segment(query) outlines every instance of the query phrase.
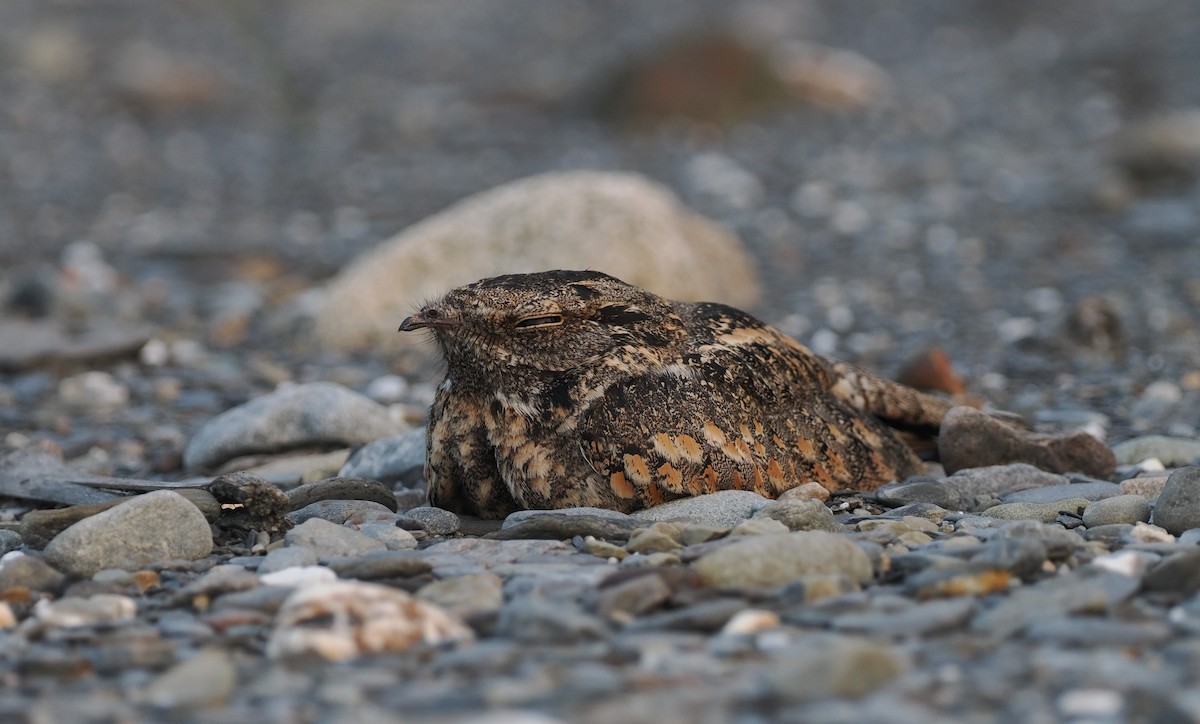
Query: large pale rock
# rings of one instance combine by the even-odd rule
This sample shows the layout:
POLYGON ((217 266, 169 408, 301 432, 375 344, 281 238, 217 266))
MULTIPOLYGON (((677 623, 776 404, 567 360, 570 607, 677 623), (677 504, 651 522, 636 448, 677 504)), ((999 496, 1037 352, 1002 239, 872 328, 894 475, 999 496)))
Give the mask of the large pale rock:
POLYGON ((381 345, 394 348, 421 343, 410 335, 395 334, 396 326, 423 300, 435 298, 451 288, 497 274, 541 271, 555 268, 599 270, 672 299, 718 301, 744 307, 754 305, 760 292, 753 263, 735 236, 717 224, 686 209, 669 190, 636 174, 577 171, 545 174, 505 184, 466 199, 424 220, 359 257, 329 285, 327 302, 317 318, 316 333, 321 344, 347 349, 381 345))

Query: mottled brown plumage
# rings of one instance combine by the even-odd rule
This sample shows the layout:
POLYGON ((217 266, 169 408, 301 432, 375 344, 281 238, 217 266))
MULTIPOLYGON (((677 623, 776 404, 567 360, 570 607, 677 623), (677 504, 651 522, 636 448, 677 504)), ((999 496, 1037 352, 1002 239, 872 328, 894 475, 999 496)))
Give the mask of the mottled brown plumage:
POLYGON ((920 462, 893 429, 934 432, 950 404, 842 363, 828 361, 750 315, 721 304, 672 302, 598 272, 552 271, 487 279, 455 289, 402 322, 400 330, 432 329, 448 370, 433 403, 428 431, 426 473, 433 505, 495 519, 515 510, 591 506, 630 511, 673 499, 726 489, 749 489, 770 497, 811 480, 831 489, 868 490, 918 471, 920 462))

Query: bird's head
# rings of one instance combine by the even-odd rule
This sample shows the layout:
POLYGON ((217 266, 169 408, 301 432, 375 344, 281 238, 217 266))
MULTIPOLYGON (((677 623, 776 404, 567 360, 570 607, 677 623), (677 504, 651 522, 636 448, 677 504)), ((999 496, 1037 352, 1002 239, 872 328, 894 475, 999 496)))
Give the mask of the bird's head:
POLYGON ((543 373, 559 373, 589 364, 612 350, 626 346, 656 348, 665 353, 683 343, 684 327, 669 301, 597 271, 558 271, 498 276, 453 289, 438 301, 427 305, 403 321, 399 331, 431 330, 448 364, 450 374, 457 379, 465 372, 490 373, 503 377, 526 377, 543 373))

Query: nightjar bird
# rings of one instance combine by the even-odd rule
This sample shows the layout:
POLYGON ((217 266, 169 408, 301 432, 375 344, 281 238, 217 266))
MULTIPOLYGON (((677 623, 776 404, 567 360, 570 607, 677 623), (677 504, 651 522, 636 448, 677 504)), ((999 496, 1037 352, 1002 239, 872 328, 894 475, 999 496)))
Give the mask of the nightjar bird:
POLYGON ((402 321, 400 331, 431 330, 448 367, 432 406, 427 435, 426 475, 431 505, 488 518, 500 518, 515 510, 594 506, 627 512, 679 498, 727 489, 753 490, 770 498, 812 480, 829 489, 870 490, 919 471, 919 460, 897 432, 933 433, 950 403, 820 356, 742 311, 721 304, 673 302, 596 271, 556 271, 498 276, 457 288, 402 321))

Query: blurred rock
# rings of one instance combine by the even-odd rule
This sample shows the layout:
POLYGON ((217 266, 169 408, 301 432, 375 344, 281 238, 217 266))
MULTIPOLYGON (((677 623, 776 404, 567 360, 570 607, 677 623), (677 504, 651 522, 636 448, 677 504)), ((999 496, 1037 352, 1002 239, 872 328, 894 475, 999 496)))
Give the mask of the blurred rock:
POLYGON ((76 80, 84 76, 90 66, 87 48, 84 40, 77 32, 65 25, 47 25, 25 32, 19 50, 19 61, 39 79, 48 82, 60 82, 76 80))
POLYGON ((1117 142, 1119 163, 1137 181, 1145 183, 1180 181, 1195 177, 1200 168, 1200 109, 1186 109, 1148 119, 1133 125, 1122 132, 1117 142))
POLYGON ((850 50, 823 46, 815 43, 793 42, 785 46, 774 55, 773 65, 786 87, 797 97, 811 104, 833 110, 846 111, 860 110, 878 102, 887 96, 892 85, 888 73, 881 67, 859 53, 850 50))
POLYGON ((685 209, 667 189, 637 175, 583 171, 545 174, 523 179, 477 194, 415 225, 356 259, 329 285, 327 300, 315 323, 319 343, 340 348, 425 346, 419 335, 398 335, 393 331, 419 300, 435 298, 456 286, 501 273, 531 272, 557 268, 599 270, 674 299, 721 301, 744 307, 753 305, 760 295, 756 271, 738 239, 724 228, 685 209))
POLYGON ((766 54, 728 35, 711 35, 682 40, 654 54, 636 61, 619 74, 600 95, 597 105, 601 116, 621 125, 640 127, 681 119, 722 126, 730 125, 782 104, 788 100, 784 84, 766 54))
POLYGON ((951 360, 944 350, 935 347, 924 350, 909 360, 897 375, 896 381, 925 391, 941 391, 953 395, 966 394, 966 387, 962 379, 954 370, 951 360))
POLYGON ((102 371, 89 371, 70 377, 64 378, 59 384, 58 396, 60 401, 64 406, 78 410, 114 409, 126 405, 129 401, 130 394, 129 389, 110 374, 102 371))
POLYGON ((967 468, 1025 462, 1051 472, 1080 472, 1093 477, 1108 478, 1115 468, 1115 459, 1111 450, 1102 442, 1088 434, 1080 432, 1051 435, 1033 433, 1015 428, 974 409, 960 406, 951 409, 943 419, 938 440, 939 455, 946 471, 952 473, 967 468))
POLYGON ((120 51, 112 74, 112 86, 116 95, 135 109, 143 112, 168 113, 187 111, 211 106, 225 90, 225 81, 213 68, 179 57, 168 50, 143 40, 136 40, 126 44, 120 51))
POLYGON ((1090 295, 1079 300, 1071 310, 1064 323, 1065 337, 1082 350, 1114 359, 1122 359, 1126 351, 1126 338, 1120 315, 1114 306, 1107 300, 1102 297, 1090 295))
POLYGON ((1171 534, 1178 535, 1191 528, 1200 528, 1200 467, 1187 467, 1178 469, 1170 475, 1156 502, 1151 520, 1153 524, 1162 528, 1171 534))
POLYGON ((188 444, 184 454, 184 465, 191 469, 210 468, 234 457, 251 453, 272 452, 308 446, 364 444, 398 432, 399 425, 391 419, 385 408, 361 395, 334 383, 315 382, 282 388, 225 412, 205 423, 188 444))
POLYGON ((423 478, 425 458, 426 432, 423 427, 399 435, 388 437, 371 442, 354 452, 337 474, 342 477, 372 479, 389 485, 399 483, 412 486, 423 478))
POLYGON ((1118 443, 1113 448, 1118 464, 1131 465, 1139 463, 1149 458, 1156 458, 1166 466, 1173 467, 1191 464, 1200 460, 1200 439, 1195 439, 1162 435, 1144 435, 1118 443))
POLYGON ((55 321, 31 321, 11 319, 0 319, 0 371, 22 370, 57 361, 97 361, 135 355, 151 336, 154 330, 146 325, 132 325, 102 320, 91 320, 80 329, 69 329, 55 321))

